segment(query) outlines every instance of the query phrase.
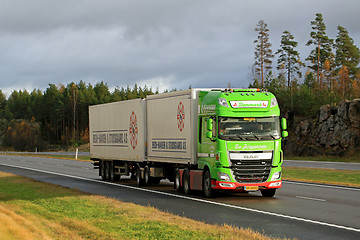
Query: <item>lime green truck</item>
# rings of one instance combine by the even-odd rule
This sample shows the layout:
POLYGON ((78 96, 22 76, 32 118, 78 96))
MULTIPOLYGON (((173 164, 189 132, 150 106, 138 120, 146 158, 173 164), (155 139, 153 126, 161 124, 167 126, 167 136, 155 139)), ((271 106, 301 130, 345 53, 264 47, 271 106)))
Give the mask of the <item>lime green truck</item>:
POLYGON ((283 161, 283 153, 281 147, 281 140, 288 135, 286 128, 286 119, 280 117, 280 110, 275 96, 271 93, 264 90, 254 89, 190 89, 181 91, 152 95, 146 98, 93 106, 89 108, 90 128, 90 154, 95 166, 99 169, 99 174, 103 180, 118 181, 122 175, 128 175, 134 178, 138 186, 145 185, 158 184, 162 178, 173 182, 176 190, 189 194, 193 191, 202 191, 206 197, 212 197, 218 191, 230 191, 239 192, 260 191, 264 197, 273 197, 277 189, 281 187, 281 168, 283 161))

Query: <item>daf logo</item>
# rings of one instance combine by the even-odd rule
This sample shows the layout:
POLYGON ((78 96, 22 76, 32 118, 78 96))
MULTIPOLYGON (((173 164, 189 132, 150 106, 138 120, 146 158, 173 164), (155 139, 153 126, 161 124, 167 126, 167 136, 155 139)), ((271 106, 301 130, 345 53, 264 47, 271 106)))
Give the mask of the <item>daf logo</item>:
POLYGON ((244 155, 244 159, 256 159, 260 157, 256 155, 244 155))

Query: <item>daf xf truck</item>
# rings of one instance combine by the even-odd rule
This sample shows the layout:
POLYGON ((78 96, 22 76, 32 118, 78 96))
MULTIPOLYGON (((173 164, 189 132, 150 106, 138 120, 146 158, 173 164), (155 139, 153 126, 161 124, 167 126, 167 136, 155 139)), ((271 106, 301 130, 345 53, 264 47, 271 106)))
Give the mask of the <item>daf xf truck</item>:
POLYGON ((212 197, 216 191, 260 191, 264 197, 274 197, 276 190, 282 186, 281 176, 283 159, 283 153, 281 147, 281 140, 288 135, 285 118, 280 118, 280 111, 277 100, 273 94, 264 90, 254 89, 191 89, 148 96, 144 99, 139 99, 89 106, 90 138, 90 155, 103 180, 118 181, 122 175, 134 177, 138 186, 156 184, 162 179, 167 179, 174 183, 174 188, 187 194, 194 190, 203 191, 206 197, 212 197))

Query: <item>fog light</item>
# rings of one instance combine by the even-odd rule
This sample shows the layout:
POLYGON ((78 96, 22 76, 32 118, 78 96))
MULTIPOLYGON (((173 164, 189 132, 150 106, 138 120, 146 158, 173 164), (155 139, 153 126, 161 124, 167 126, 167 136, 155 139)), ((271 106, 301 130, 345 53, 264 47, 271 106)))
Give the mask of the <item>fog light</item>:
POLYGON ((282 185, 281 184, 281 182, 274 182, 276 183, 272 183, 268 186, 270 187, 274 187, 282 185))
POLYGON ((220 181, 231 181, 231 179, 229 175, 225 173, 221 172, 218 172, 218 177, 220 181))
POLYGON ((220 183, 218 184, 222 187, 234 187, 234 185, 230 183, 220 183))

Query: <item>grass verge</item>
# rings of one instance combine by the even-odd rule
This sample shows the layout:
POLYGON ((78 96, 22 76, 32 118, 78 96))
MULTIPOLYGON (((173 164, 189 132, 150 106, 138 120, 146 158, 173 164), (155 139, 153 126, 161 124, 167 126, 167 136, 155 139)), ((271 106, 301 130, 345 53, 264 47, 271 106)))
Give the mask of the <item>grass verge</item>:
POLYGON ((329 169, 306 168, 298 167, 283 167, 283 171, 282 180, 290 180, 299 181, 320 183, 340 185, 349 186, 360 187, 360 171, 339 170, 329 169))
POLYGON ((311 156, 305 157, 286 157, 286 159, 291 160, 311 161, 315 161, 334 162, 345 162, 360 163, 360 156, 359 154, 348 157, 341 157, 323 156, 319 156, 309 157, 311 156))
POLYGON ((144 207, 129 203, 125 203, 100 196, 87 194, 82 192, 21 177, 6 173, 0 172, 0 235, 3 240, 12 239, 272 239, 249 229, 241 229, 225 225, 210 225, 163 212, 151 207, 144 207))

